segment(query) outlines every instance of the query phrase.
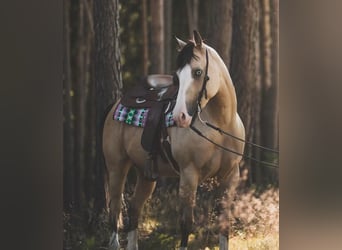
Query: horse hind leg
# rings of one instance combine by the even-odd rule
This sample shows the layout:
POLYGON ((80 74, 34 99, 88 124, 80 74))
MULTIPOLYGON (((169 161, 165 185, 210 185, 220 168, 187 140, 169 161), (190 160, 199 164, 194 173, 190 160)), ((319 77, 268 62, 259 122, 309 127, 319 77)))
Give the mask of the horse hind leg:
POLYGON ((230 209, 230 205, 234 199, 236 187, 237 187, 239 178, 239 166, 235 166, 232 171, 226 178, 219 180, 220 184, 218 189, 215 193, 215 200, 219 201, 216 208, 217 213, 220 227, 219 242, 219 250, 229 250, 229 237, 230 223, 229 219, 230 209))
POLYGON ((109 244, 109 250, 119 250, 120 248, 118 232, 118 223, 121 207, 121 202, 122 194, 124 190, 124 186, 126 179, 127 174, 131 165, 128 161, 124 164, 111 164, 107 162, 108 175, 107 192, 107 205, 110 210, 110 216, 112 221, 113 227, 113 232, 110 239, 109 244))
POLYGON ((152 182, 147 180, 143 177, 141 172, 138 172, 137 178, 137 182, 136 184, 134 193, 128 205, 128 217, 129 221, 126 230, 129 232, 127 237, 128 241, 127 250, 138 250, 138 222, 143 206, 145 202, 151 195, 155 187, 156 182, 152 182))

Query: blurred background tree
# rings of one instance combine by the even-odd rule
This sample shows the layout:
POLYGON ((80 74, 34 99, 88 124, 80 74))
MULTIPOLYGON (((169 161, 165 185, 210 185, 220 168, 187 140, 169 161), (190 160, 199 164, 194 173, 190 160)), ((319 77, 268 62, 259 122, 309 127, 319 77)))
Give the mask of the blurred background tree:
MULTIPOLYGON (((273 148, 278 148, 278 107, 277 102, 278 80, 278 0, 219 0, 215 1, 193 0, 175 0, 171 1, 157 0, 127 1, 109 0, 64 0, 64 66, 63 90, 64 98, 64 192, 65 230, 65 249, 72 245, 74 249, 102 245, 107 238, 99 234, 99 228, 103 229, 104 193, 104 165, 100 145, 100 137, 102 122, 106 107, 113 102, 128 88, 139 81, 145 74, 158 73, 173 74, 177 53, 174 35, 184 40, 190 39, 193 29, 198 29, 207 44, 216 49, 228 67, 236 89, 238 101, 238 111, 246 127, 247 139, 256 143, 273 148)), ((248 172, 246 187, 255 186, 261 188, 278 185, 278 171, 246 160, 240 166, 248 172)), ((274 156, 247 147, 245 152, 261 160, 270 161, 276 160, 274 156)))

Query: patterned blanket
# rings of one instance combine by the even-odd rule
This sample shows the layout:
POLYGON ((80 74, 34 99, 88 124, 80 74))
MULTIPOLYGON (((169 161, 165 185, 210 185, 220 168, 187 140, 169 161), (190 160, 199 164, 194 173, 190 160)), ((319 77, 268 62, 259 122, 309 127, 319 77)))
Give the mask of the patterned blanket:
MULTIPOLYGON (((114 112, 113 119, 116 120, 123 122, 127 124, 139 127, 145 127, 145 125, 147 118, 149 110, 148 108, 136 109, 138 108, 130 108, 125 106, 120 103, 119 103, 114 112)), ((173 119, 173 115, 171 110, 165 116, 165 123, 166 127, 170 127, 175 125, 175 123, 173 119)))

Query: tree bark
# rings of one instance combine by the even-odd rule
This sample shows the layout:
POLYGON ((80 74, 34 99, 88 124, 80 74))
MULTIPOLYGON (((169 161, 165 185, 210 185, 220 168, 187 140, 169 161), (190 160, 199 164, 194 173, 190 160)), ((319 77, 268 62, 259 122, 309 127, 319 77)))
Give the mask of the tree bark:
POLYGON ((82 187, 82 183, 84 176, 84 149, 85 127, 85 89, 84 78, 85 74, 84 65, 84 51, 85 47, 84 42, 84 5, 83 1, 79 1, 78 6, 78 19, 77 28, 78 26, 77 40, 75 50, 77 54, 76 59, 76 79, 74 87, 74 94, 75 92, 74 101, 75 111, 74 115, 75 121, 75 151, 74 149, 75 164, 74 168, 75 170, 74 175, 75 197, 74 205, 75 211, 79 212, 83 209, 82 202, 82 197, 83 193, 82 187))
MULTIPOLYGON (((260 95, 259 55, 259 6, 258 1, 250 0, 242 1, 234 0, 233 5, 234 12, 233 15, 233 41, 232 45, 231 74, 236 90, 238 102, 238 111, 244 124, 246 131, 246 140, 253 141, 256 130, 256 119, 258 108, 258 95, 260 95)), ((251 171, 251 161, 246 160, 245 165, 249 170, 249 181, 253 181, 253 173, 251 171)), ((247 146, 245 152, 245 153, 250 154, 253 152, 247 146)))
POLYGON ((165 72, 168 74, 170 74, 172 70, 172 59, 171 50, 172 44, 171 46, 172 38, 172 1, 166 1, 165 4, 165 14, 164 12, 165 18, 165 30, 164 34, 165 40, 165 72))
POLYGON ((189 37, 191 37, 193 36, 193 32, 194 30, 198 30, 198 13, 199 9, 198 8, 199 4, 198 0, 186 0, 186 5, 188 21, 188 27, 189 37))
POLYGON ((97 197, 95 197, 95 209, 101 210, 105 206, 104 183, 104 161, 102 151, 102 127, 104 119, 104 112, 108 105, 112 103, 120 97, 122 86, 122 79, 120 65, 119 29, 119 5, 118 0, 98 0, 94 2, 95 48, 95 69, 96 103, 96 149, 96 156, 95 185, 97 197))
POLYGON ((85 5, 84 7, 85 13, 85 23, 86 31, 84 35, 85 45, 85 56, 84 60, 85 68, 85 75, 84 80, 86 96, 85 107, 86 112, 85 121, 86 126, 85 131, 85 137, 84 141, 85 147, 85 159, 83 188, 85 196, 85 201, 90 207, 96 195, 94 192, 94 173, 93 173, 95 162, 95 156, 96 148, 95 141, 96 135, 95 131, 96 123, 95 109, 94 105, 95 101, 94 66, 93 60, 94 50, 94 32, 93 13, 93 7, 92 0, 83 0, 85 5))
POLYGON ((274 143, 274 147, 277 147, 279 142, 279 120, 278 97, 279 75, 279 40, 279 0, 272 0, 271 3, 271 12, 272 10, 271 19, 271 25, 272 47, 272 67, 272 82, 274 86, 274 90, 275 99, 276 99, 274 107, 275 107, 275 115, 274 122, 275 132, 274 143))
MULTIPOLYGON (((278 11, 277 7, 278 0, 262 0, 262 4, 263 22, 261 28, 261 33, 263 36, 263 45, 262 49, 264 58, 262 66, 263 71, 262 90, 262 99, 261 126, 262 130, 261 135, 261 144, 274 149, 277 145, 277 90, 278 80, 277 82, 278 72, 278 64, 277 60, 278 46, 278 11)), ((277 173, 272 169, 264 168, 263 174, 265 183, 273 183, 277 182, 277 173)), ((274 159, 274 154, 268 153, 264 151, 262 155, 262 160, 270 162, 274 159)))
POLYGON ((164 65, 164 27, 164 0, 150 0, 151 26, 151 57, 150 55, 151 60, 150 73, 155 74, 162 74, 165 72, 164 65))
POLYGON ((207 34, 208 34, 208 41, 217 51, 222 58, 227 67, 229 68, 231 55, 230 54, 232 38, 232 32, 233 4, 233 0, 216 0, 214 5, 212 5, 210 13, 208 16, 209 21, 211 24, 207 34))
POLYGON ((64 24, 63 28, 64 36, 64 55, 63 72, 64 70, 63 79, 63 94, 64 98, 63 113, 64 117, 63 130, 63 141, 64 145, 63 150, 63 160, 64 164, 63 173, 63 195, 64 207, 65 211, 70 212, 72 203, 74 198, 73 181, 74 155, 74 127, 72 119, 73 113, 73 108, 71 96, 72 91, 71 87, 72 73, 71 67, 70 38, 70 5, 69 1, 64 0, 64 24))
POLYGON ((143 74, 146 75, 148 74, 149 63, 149 59, 148 40, 148 33, 147 22, 148 24, 147 17, 147 0, 142 0, 142 23, 143 41, 143 74))

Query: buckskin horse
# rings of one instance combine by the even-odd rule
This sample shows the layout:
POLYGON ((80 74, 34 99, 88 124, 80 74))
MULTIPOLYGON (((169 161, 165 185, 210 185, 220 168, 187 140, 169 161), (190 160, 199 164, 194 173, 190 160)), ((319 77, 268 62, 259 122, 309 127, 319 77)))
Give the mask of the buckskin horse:
MULTIPOLYGON (((158 172, 160 176, 179 176, 180 227, 181 237, 180 250, 187 249, 189 235, 193 225, 193 209, 195 205, 197 188, 200 183, 211 177, 217 177, 218 185, 215 193, 223 199, 233 199, 229 192, 235 189, 239 178, 239 163, 242 156, 231 152, 225 152, 203 138, 204 137, 236 152, 243 153, 244 149, 244 142, 221 136, 219 132, 208 128, 202 121, 209 121, 216 126, 241 138, 245 139, 245 130, 242 122, 237 112, 237 102, 235 90, 229 73, 223 61, 213 48, 204 43, 199 33, 195 30, 193 37, 188 43, 176 38, 179 48, 179 53, 177 59, 177 68, 171 85, 176 85, 178 90, 172 112, 175 125, 166 128, 173 158, 179 166, 179 172, 174 171, 169 164, 158 156, 158 172), (201 133, 201 138, 195 130, 201 133)), ((114 222, 114 227, 109 244, 109 249, 113 250, 120 249, 118 231, 118 223, 121 206, 121 200, 127 173, 133 165, 137 173, 137 179, 134 193, 130 199, 128 212, 129 224, 127 239, 127 250, 133 250, 138 249, 138 219, 145 201, 150 197, 157 182, 144 179, 144 165, 148 154, 141 145, 141 139, 143 128, 130 125, 113 119, 113 114, 120 103, 120 99, 111 109, 105 120, 103 130, 103 150, 108 176, 106 188, 108 192, 107 202, 114 222)), ((228 249, 229 231, 228 215, 224 203, 221 202, 219 220, 227 220, 228 223, 220 223, 219 250, 228 249)))

